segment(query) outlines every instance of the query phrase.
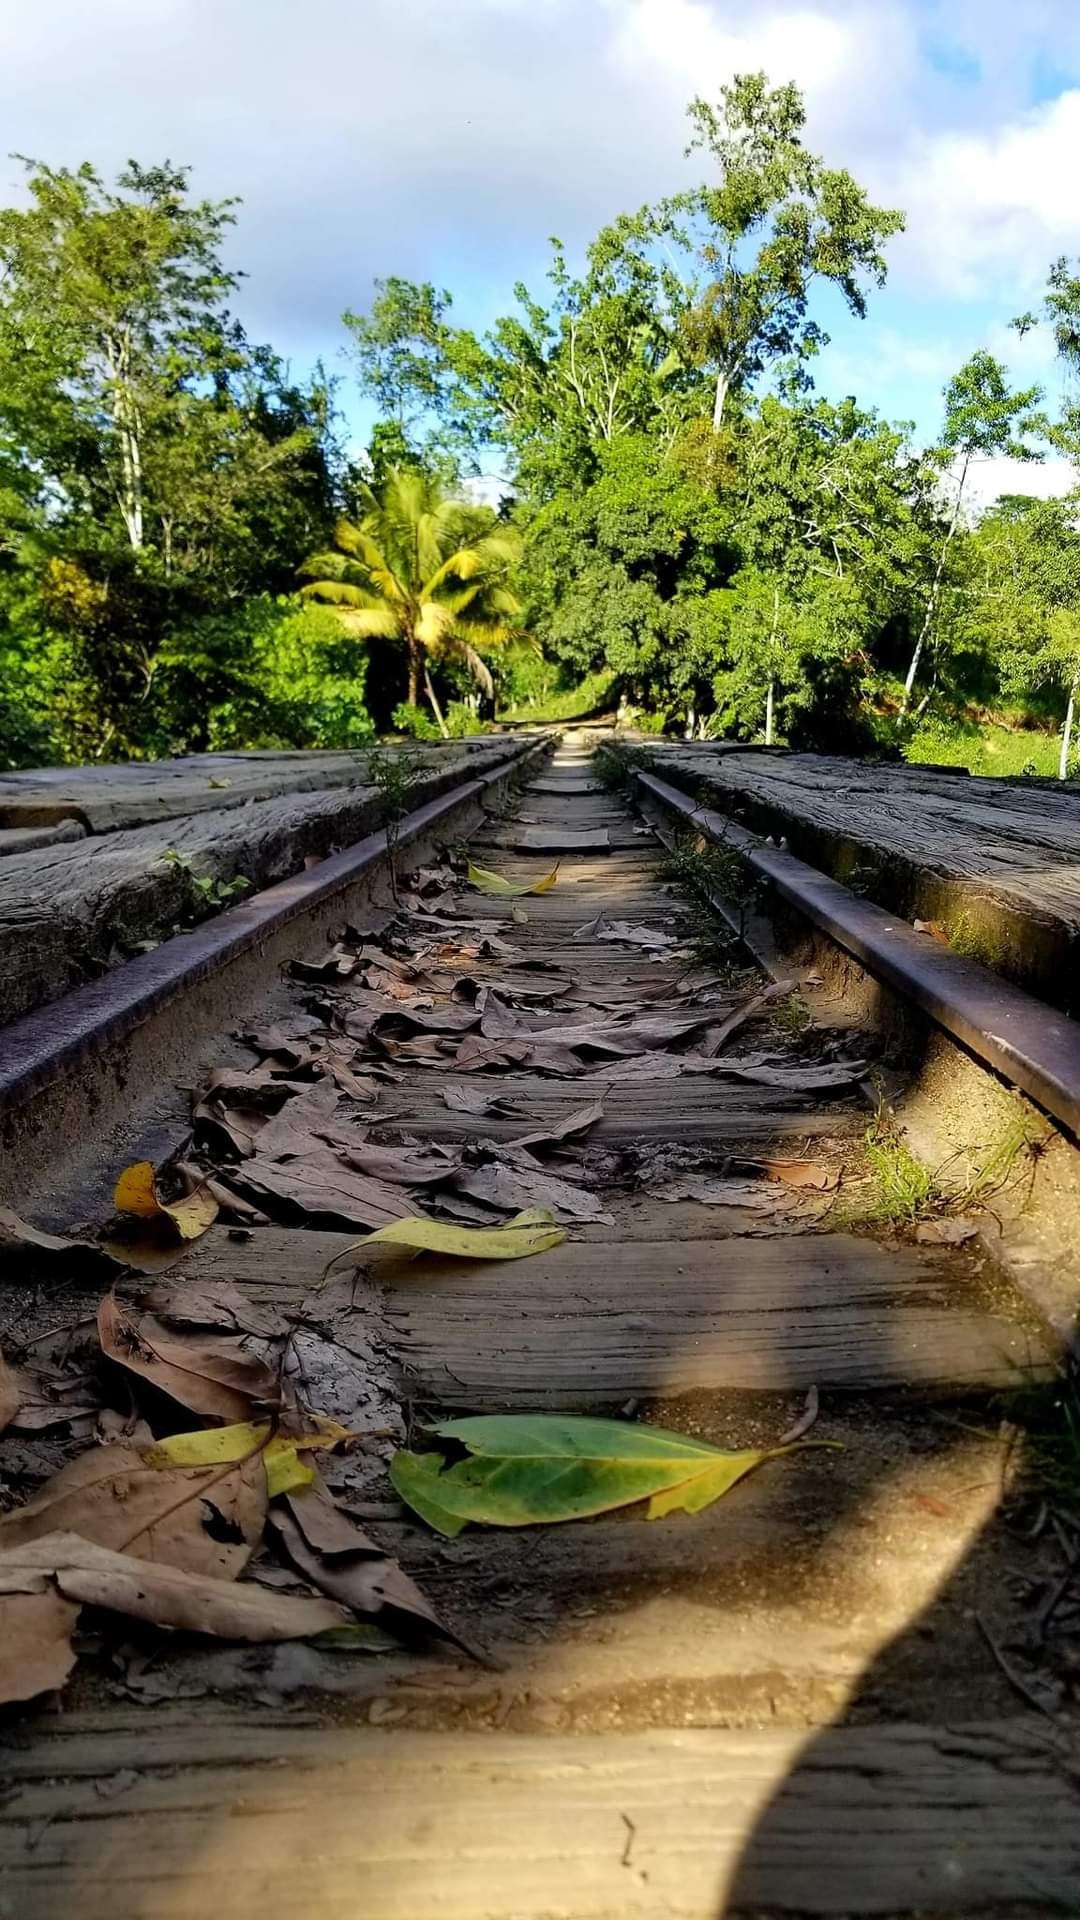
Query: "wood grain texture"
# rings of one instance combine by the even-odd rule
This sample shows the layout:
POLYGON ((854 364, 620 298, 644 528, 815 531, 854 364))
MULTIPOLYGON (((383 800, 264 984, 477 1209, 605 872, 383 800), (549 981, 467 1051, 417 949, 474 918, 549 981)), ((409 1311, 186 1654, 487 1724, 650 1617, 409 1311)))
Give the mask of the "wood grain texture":
POLYGON ((1080 939, 1080 786, 1071 782, 964 779, 930 768, 869 763, 822 755, 755 753, 660 745, 655 770, 690 792, 705 784, 711 802, 760 832, 785 835, 793 853, 846 882, 858 866, 860 884, 877 903, 904 914, 961 927, 967 950, 1071 1012, 1079 1005, 1074 954, 1080 939))
MULTIPOLYGON (((375 788, 361 784, 354 768, 354 786, 254 800, 249 804, 185 814, 165 821, 38 848, 0 860, 0 1023, 9 1022, 122 960, 130 942, 165 935, 190 909, 189 891, 183 873, 160 858, 172 850, 192 860, 197 871, 225 882, 242 875, 260 889, 299 871, 307 856, 321 856, 365 837, 378 824, 380 800, 375 788)), ((410 804, 418 806, 454 782, 506 756, 506 743, 498 743, 481 759, 456 749, 432 760, 413 788, 410 804)))
POLYGON ((830 1729, 810 1739, 801 1730, 660 1732, 631 1736, 416 1735, 348 1728, 269 1710, 188 1712, 163 1707, 151 1718, 119 1710, 103 1722, 78 1713, 56 1721, 25 1751, 10 1751, 5 1771, 18 1793, 0 1809, 0 1897, 11 1920, 49 1920, 64 1912, 93 1920, 254 1920, 429 1920, 710 1920, 757 1911, 822 1915, 921 1913, 967 1919, 1029 1901, 1041 1915, 1073 1910, 1080 1867, 1078 1743, 1028 1716, 991 1724, 830 1729))

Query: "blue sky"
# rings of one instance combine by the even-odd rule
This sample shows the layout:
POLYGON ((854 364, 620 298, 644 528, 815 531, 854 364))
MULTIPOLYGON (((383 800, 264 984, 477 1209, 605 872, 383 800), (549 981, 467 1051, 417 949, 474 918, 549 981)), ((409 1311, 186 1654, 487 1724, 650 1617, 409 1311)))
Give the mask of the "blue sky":
MULTIPOLYGON (((481 326, 505 305, 514 279, 541 280, 548 234, 558 233, 574 255, 603 220, 685 181, 683 108, 691 93, 713 94, 734 71, 763 66, 775 83, 793 77, 807 95, 810 143, 908 216, 907 233, 890 248, 890 284, 861 325, 828 311, 833 343, 818 363, 818 384, 830 394, 849 392, 933 436, 943 382, 976 345, 1007 357, 1018 378, 1059 382, 1044 332, 1017 343, 1007 319, 1037 301, 1049 260, 1080 248, 1080 3, 1072 0, 672 0, 93 0, 0 0, 0 121, 4 148, 71 165, 87 157, 109 170, 129 156, 189 162, 201 193, 243 196, 234 257, 248 272, 239 305, 248 328, 305 367, 318 353, 342 373, 340 311, 365 304, 374 276, 393 271, 450 285, 460 318, 481 326)), ((8 162, 6 180, 17 191, 18 167, 8 162)), ((983 477, 990 493, 1005 475, 983 477)))

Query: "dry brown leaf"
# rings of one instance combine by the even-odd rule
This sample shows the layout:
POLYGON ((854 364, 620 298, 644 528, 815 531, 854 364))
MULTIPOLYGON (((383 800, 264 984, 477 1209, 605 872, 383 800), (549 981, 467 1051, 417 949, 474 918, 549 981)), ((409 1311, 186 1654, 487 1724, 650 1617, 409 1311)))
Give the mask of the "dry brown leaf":
POLYGON ((567 1181, 559 1179, 539 1165, 532 1169, 492 1162, 459 1174, 455 1182, 456 1190, 491 1207, 511 1214, 534 1208, 548 1208, 556 1218, 613 1224, 613 1217, 605 1211, 596 1195, 567 1181))
POLYGON ((480 1087, 458 1087, 450 1084, 442 1089, 442 1096, 447 1109, 477 1115, 489 1113, 500 1104, 500 1097, 480 1087))
POLYGON ((435 1185, 451 1177, 460 1163, 460 1155, 434 1144, 426 1149, 404 1145, 384 1145, 361 1140, 358 1144, 328 1137, 328 1143, 336 1150, 347 1165, 376 1179, 386 1181, 393 1185, 412 1186, 435 1185))
POLYGON ((273 1338, 287 1331, 290 1322, 273 1307, 256 1302, 231 1282, 186 1278, 178 1283, 160 1282, 145 1297, 146 1308, 161 1318, 179 1326, 207 1328, 226 1333, 249 1333, 273 1338))
POLYGON ((19 1410, 24 1394, 24 1387, 20 1376, 0 1353, 0 1431, 4 1430, 14 1419, 19 1410))
POLYGON ((254 1407, 277 1404, 279 1396, 279 1380, 265 1365, 229 1340, 187 1339, 162 1327, 151 1315, 130 1313, 111 1293, 102 1299, 98 1312, 98 1330, 102 1349, 106 1356, 191 1411, 231 1424, 250 1418, 254 1407))
POLYGON ((328 1600, 276 1593, 250 1583, 217 1580, 149 1562, 100 1547, 72 1533, 55 1532, 0 1554, 0 1594, 47 1592, 52 1583, 70 1601, 103 1607, 164 1627, 246 1641, 267 1642, 312 1636, 350 1624, 351 1615, 328 1600))
POLYGON ((59 1265, 73 1277, 91 1272, 110 1277, 123 1270, 127 1263, 95 1244, 48 1233, 29 1224, 8 1207, 0 1204, 0 1249, 11 1266, 22 1261, 51 1268, 59 1265))
POLYGON ((805 1160, 786 1160, 770 1158, 744 1163, 760 1170, 768 1180, 781 1182, 795 1187, 815 1189, 821 1191, 833 1191, 840 1183, 840 1170, 822 1163, 805 1160))
POLYGON ((558 1143, 586 1131, 603 1118, 604 1110, 602 1102, 597 1101, 576 1109, 563 1120, 531 1133, 516 1137, 507 1144, 519 1149, 558 1143))
POLYGON ((357 1228, 378 1228, 412 1212, 407 1190, 347 1166, 339 1151, 320 1139, 305 1140, 300 1151, 285 1159, 271 1159, 260 1152, 228 1173, 227 1179, 255 1197, 262 1206, 282 1201, 308 1218, 357 1228))
POLYGON ((419 1622, 443 1636, 454 1639, 418 1587, 393 1558, 385 1554, 352 1517, 334 1503, 324 1488, 318 1484, 302 1492, 289 1494, 270 1510, 269 1525, 294 1568, 325 1594, 361 1616, 391 1615, 386 1624, 419 1622))
POLYGON ((859 1062, 783 1067, 762 1065, 741 1067, 736 1061, 729 1064, 718 1063, 718 1073, 738 1081, 794 1092, 807 1092, 837 1090, 853 1086, 866 1076, 868 1068, 866 1062, 859 1062))
POLYGON ((798 1204, 793 1195, 787 1194, 771 1182, 718 1178, 687 1172, 679 1174, 669 1181, 646 1185, 644 1191, 652 1198, 665 1202, 695 1201, 699 1203, 772 1214, 798 1204))
POLYGON ((731 1036, 749 1021, 759 1016, 770 1004, 794 991, 797 983, 792 979, 774 983, 737 1007, 717 1026, 711 1027, 700 1043, 699 1051, 706 1057, 716 1057, 731 1036))
POLYGON ((5 1593, 0 1599, 0 1703, 28 1701, 42 1693, 62 1688, 74 1667, 77 1658, 71 1642, 79 1611, 78 1606, 63 1598, 52 1586, 39 1591, 5 1593))
POLYGON ((960 1245, 975 1237, 979 1230, 977 1221, 958 1217, 946 1217, 938 1219, 923 1221, 916 1224, 914 1236, 918 1243, 928 1245, 954 1246, 960 1245))
POLYGON ((0 1553, 55 1532, 69 1532, 113 1550, 224 1579, 236 1579, 262 1535, 267 1503, 265 1470, 259 1453, 221 1469, 157 1471, 147 1466, 136 1449, 117 1443, 97 1446, 62 1468, 27 1505, 0 1518, 0 1553))

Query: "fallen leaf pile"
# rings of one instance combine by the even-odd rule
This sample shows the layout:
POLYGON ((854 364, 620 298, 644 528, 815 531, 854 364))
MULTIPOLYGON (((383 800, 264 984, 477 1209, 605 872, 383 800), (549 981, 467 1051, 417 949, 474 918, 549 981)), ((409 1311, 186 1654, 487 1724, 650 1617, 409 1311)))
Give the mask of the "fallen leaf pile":
POLYGON ((408 1576, 328 1493, 316 1462, 364 1435, 306 1406, 291 1384, 285 1354, 302 1334, 251 1307, 227 1283, 220 1289, 155 1287, 149 1296, 156 1312, 111 1290, 99 1303, 96 1317, 76 1328, 81 1337, 78 1366, 0 1362, 0 1421, 13 1435, 62 1426, 71 1439, 90 1424, 98 1441, 65 1461, 25 1504, 0 1516, 0 1701, 24 1700, 63 1684, 76 1662, 73 1640, 83 1606, 179 1632, 242 1641, 273 1641, 336 1634, 372 1619, 399 1636, 411 1629, 455 1639, 408 1576), (268 1544, 279 1558, 277 1570, 264 1564, 268 1544), (285 1574, 284 1591, 266 1573, 285 1574))
POLYGON ((497 1416, 444 1422, 432 1430, 443 1451, 401 1448, 406 1423, 357 1289, 394 1284, 403 1256, 507 1263, 553 1252, 573 1227, 612 1224, 601 1187, 736 1210, 751 1231, 781 1231, 797 1208, 802 1224, 827 1210, 838 1174, 823 1161, 722 1161, 688 1150, 661 1160, 614 1147, 608 1117, 642 1080, 706 1074, 774 1090, 778 1104, 853 1088, 865 1070, 831 1045, 769 1044, 769 1020, 792 983, 746 991, 694 961, 676 931, 597 917, 577 931, 627 951, 597 971, 553 959, 537 939, 520 898, 550 893, 559 869, 522 883, 470 865, 463 886, 484 897, 472 906, 450 867, 436 864, 400 881, 396 903, 291 969, 297 1006, 275 1025, 242 1032, 249 1064, 221 1063, 194 1092, 191 1136, 162 1167, 142 1160, 120 1172, 114 1196, 118 1224, 105 1247, 42 1232, 0 1209, 0 1247, 10 1259, 110 1288, 53 1341, 12 1343, 0 1364, 0 1423, 15 1475, 35 1490, 25 1504, 0 1516, 0 1700, 22 1700, 63 1683, 73 1666, 82 1608, 181 1633, 260 1641, 387 1630, 453 1636, 409 1577, 330 1490, 353 1498, 388 1461, 400 1498, 446 1536, 470 1522, 516 1526, 575 1519, 644 1501, 649 1515, 699 1511, 781 1447, 733 1454, 643 1425, 559 1416, 497 1416), (220 1247, 271 1222, 358 1231, 348 1281, 341 1268, 286 1313, 251 1300, 228 1277, 183 1276, 177 1264, 216 1221, 220 1247), (443 1106, 446 1140, 417 1139, 385 1108, 429 1085, 443 1106), (525 1069, 525 1084, 499 1078, 505 1068, 525 1069), (734 1041, 754 1028, 756 1051, 734 1041))

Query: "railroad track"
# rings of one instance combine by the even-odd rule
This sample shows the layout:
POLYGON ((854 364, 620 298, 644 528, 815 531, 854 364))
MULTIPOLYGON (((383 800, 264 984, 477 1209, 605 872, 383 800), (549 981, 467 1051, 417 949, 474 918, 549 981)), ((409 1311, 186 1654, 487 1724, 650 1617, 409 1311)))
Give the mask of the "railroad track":
MULTIPOLYGON (((260 1326, 288 1327, 287 1364, 309 1404, 376 1438, 325 1467, 328 1481, 482 1661, 437 1640, 348 1655, 301 1643, 239 1651, 104 1637, 62 1714, 38 1711, 9 1728, 0 1770, 0 1913, 243 1920, 263 1910, 340 1920, 524 1920, 785 1914, 1040 1915, 1075 1909, 1080 1881, 1080 1809, 1071 1574, 1079 1543, 1053 1494, 1025 1499, 1005 1397, 1056 1379, 1066 1307, 1027 1262, 1023 1293, 1000 1264, 1022 1239, 997 1187, 897 1229, 865 1153, 871 1068, 902 1110, 912 1032, 922 1066, 940 1040, 942 1007, 917 1006, 898 1049, 893 1008, 867 989, 879 957, 821 920, 748 910, 763 977, 719 949, 640 814, 596 784, 585 738, 554 755, 526 746, 521 804, 503 813, 495 788, 448 795, 405 829, 397 866, 434 869, 398 913, 376 839, 204 929, 182 965, 174 943, 83 997, 23 1022, 10 1061, 6 1198, 54 1229, 106 1211, 110 1180, 124 1160, 175 1152, 202 1097, 196 1146, 227 1192, 270 1217, 251 1227, 224 1215, 154 1284, 207 1297, 226 1284, 260 1326), (385 1460, 432 1416, 556 1410, 651 1422, 722 1447, 772 1447, 794 1430, 828 1443, 772 1460, 705 1511, 647 1523, 639 1510, 539 1528, 436 1534, 392 1497, 385 1460), (416 1169, 415 1208, 474 1224, 549 1191, 567 1239, 529 1259, 477 1262, 438 1257, 341 1260, 381 1204, 362 1176, 334 1189, 325 1148, 246 1154, 221 1147, 244 1123, 199 1087, 210 1070, 286 1076, 312 1045, 337 1050, 340 1098, 317 1078, 285 1104, 328 1093, 317 1119, 416 1169), (474 865, 524 887, 560 863, 552 889, 515 898, 442 883, 435 843, 466 836, 474 865), (326 977, 327 938, 354 924, 337 981, 326 977), (100 1117, 93 1140, 84 1136, 88 1087, 100 1117), (51 1175, 41 1165, 50 1136, 64 1149, 51 1175)), ((51 1255, 51 1279, 15 1293, 14 1332, 25 1347, 97 1299, 51 1255)), ((690 808, 645 776, 636 791, 662 833, 726 834, 690 808)), ((0 1470, 22 1498, 49 1452, 18 1431, 0 1441, 0 1470)), ((977 1070, 969 1030, 958 1082, 977 1070)))

